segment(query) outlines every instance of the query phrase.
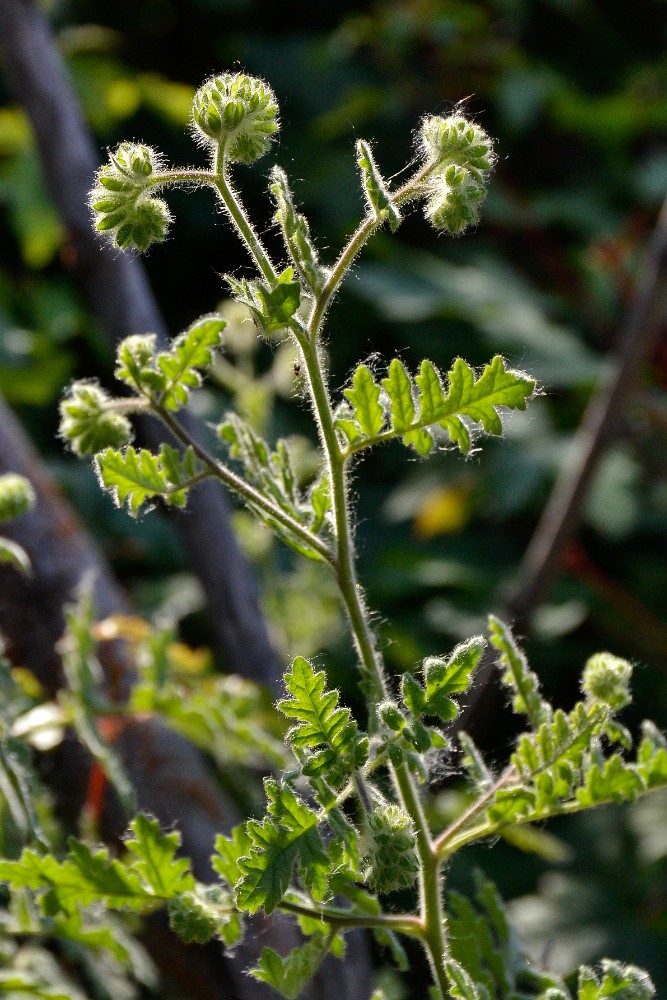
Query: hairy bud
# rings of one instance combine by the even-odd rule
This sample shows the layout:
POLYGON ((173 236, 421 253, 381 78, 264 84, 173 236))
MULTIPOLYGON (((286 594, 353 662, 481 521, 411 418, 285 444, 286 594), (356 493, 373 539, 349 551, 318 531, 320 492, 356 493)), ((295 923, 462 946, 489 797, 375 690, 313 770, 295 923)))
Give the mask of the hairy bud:
POLYGON ((60 434, 75 454, 81 457, 93 455, 107 447, 118 448, 132 440, 133 435, 131 423, 125 415, 113 409, 113 401, 95 382, 78 382, 73 385, 60 405, 60 434))
POLYGON ((586 663, 582 681, 582 691, 592 699, 607 705, 615 712, 620 710, 632 701, 629 687, 632 675, 632 666, 628 661, 605 652, 593 655, 586 663))
POLYGON ((278 130, 278 106, 272 89, 260 79, 240 73, 226 73, 210 78, 200 87, 195 96, 192 108, 192 119, 195 132, 201 136, 207 145, 217 144, 222 147, 225 159, 231 162, 251 163, 267 151, 273 136, 278 130))
POLYGON ((154 149, 140 144, 124 142, 109 157, 109 163, 102 167, 97 174, 97 182, 90 195, 89 202, 93 213, 95 228, 109 236, 113 244, 121 249, 136 249, 142 253, 153 243, 164 239, 173 218, 164 200, 152 196, 162 164, 160 156, 154 149))
POLYGON ((10 472, 0 476, 0 522, 10 521, 27 513, 31 510, 35 502, 35 496, 33 488, 29 480, 19 474, 10 472))
POLYGON ((425 210, 426 218, 438 229, 457 235, 478 221, 480 206, 485 197, 488 175, 496 160, 491 140, 481 127, 456 114, 447 118, 431 117, 424 120, 421 132, 421 148, 426 161, 431 167, 425 182, 427 201, 425 210))
POLYGON ((391 803, 380 808, 367 817, 367 839, 365 859, 369 866, 367 877, 372 888, 379 893, 387 893, 404 888, 408 888, 414 884, 419 870, 419 864, 416 852, 416 841, 410 817, 398 806, 391 803))

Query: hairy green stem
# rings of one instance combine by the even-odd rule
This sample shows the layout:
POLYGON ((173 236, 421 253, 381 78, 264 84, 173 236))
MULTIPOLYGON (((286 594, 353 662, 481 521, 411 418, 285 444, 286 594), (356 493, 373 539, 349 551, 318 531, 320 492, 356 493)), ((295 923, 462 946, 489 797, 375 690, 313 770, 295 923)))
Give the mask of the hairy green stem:
POLYGON ((215 178, 213 182, 223 204, 231 220, 242 240, 246 245, 264 278, 272 285, 276 279, 276 271, 260 239, 248 217, 241 201, 231 184, 221 148, 219 146, 215 160, 215 178))
POLYGON ((385 928, 419 938, 423 938, 424 930, 422 922, 416 917, 410 914, 400 914, 356 915, 348 914, 341 910, 325 907, 318 909, 286 901, 279 904, 280 909, 291 912, 325 922, 333 928, 385 928))
MULTIPOLYGON (((369 214, 341 253, 320 295, 316 297, 307 328, 294 321, 290 327, 303 355, 307 383, 331 484, 331 498, 336 548, 333 563, 338 585, 347 614, 366 684, 366 694, 371 732, 377 724, 374 714, 374 707, 389 694, 382 658, 377 648, 356 570, 353 534, 349 513, 346 461, 337 438, 319 336, 327 307, 357 254, 371 235, 383 223, 369 214)), ((390 765, 399 797, 415 828, 420 866, 420 916, 413 918, 412 931, 418 926, 432 968, 436 986, 443 1000, 449 995, 449 984, 444 965, 447 947, 441 888, 440 862, 433 846, 415 782, 406 765, 394 768, 390 765)), ((220 196, 263 276, 275 278, 275 274, 239 202, 225 184, 223 170, 216 181, 220 196)), ((417 185, 424 175, 423 169, 395 196, 400 203, 415 196, 417 185)))

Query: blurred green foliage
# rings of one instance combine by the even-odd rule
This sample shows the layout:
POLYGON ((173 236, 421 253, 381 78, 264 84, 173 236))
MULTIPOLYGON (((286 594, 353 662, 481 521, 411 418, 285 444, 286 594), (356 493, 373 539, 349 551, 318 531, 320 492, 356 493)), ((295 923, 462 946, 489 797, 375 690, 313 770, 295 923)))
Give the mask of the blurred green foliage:
MULTIPOLYGON (((460 352, 476 364, 498 351, 542 382, 544 398, 506 422, 507 438, 467 462, 455 455, 398 464, 399 446, 389 446, 369 458, 360 490, 360 553, 370 604, 379 611, 388 662, 398 671, 472 633, 507 590, 627 307, 640 254, 667 189, 667 9, 663 0, 639 0, 631 6, 592 0, 380 0, 321 5, 244 0, 121 0, 103 9, 91 0, 52 0, 46 6, 99 149, 127 138, 150 142, 176 163, 198 158, 185 131, 193 88, 212 72, 239 66, 270 80, 281 104, 283 131, 274 157, 290 173, 323 255, 342 244, 363 211, 354 162, 354 138, 372 139, 380 167, 389 175, 407 160, 418 118, 462 102, 496 138, 500 158, 481 226, 462 242, 445 241, 408 218, 399 245, 376 237, 335 307, 329 351, 333 377, 341 383, 360 356, 398 351, 409 368, 425 355, 442 367, 460 352)), ((112 509, 81 464, 63 457, 55 437, 57 402, 71 377, 110 377, 110 352, 66 274, 67 238, 47 198, 26 120, 9 98, 0 78, 0 390, 17 410, 145 613, 156 613, 180 589, 185 561, 169 525, 153 517, 135 524, 112 509)), ((572 701, 578 665, 595 649, 608 648, 637 662, 635 721, 647 714, 667 726, 667 575, 667 460, 665 454, 667 362, 664 331, 618 437, 605 457, 588 501, 582 536, 560 580, 537 615, 530 660, 541 664, 546 692, 572 701)), ((667 863, 663 849, 643 849, 660 825, 648 805, 644 811, 594 814, 561 832, 573 842, 573 864, 554 876, 541 859, 518 864, 515 849, 499 852, 492 874, 534 928, 538 953, 548 947, 564 918, 579 952, 567 960, 588 960, 582 927, 605 928, 590 935, 591 945, 650 968, 660 994, 667 989, 667 863), (587 910, 581 872, 608 901, 606 914, 587 910)), ((205 194, 190 198, 174 195, 175 237, 148 257, 149 274, 174 334, 220 302, 224 290, 219 276, 235 258, 234 237, 205 194)), ((286 654, 315 652, 323 642, 334 659, 334 679, 353 701, 353 680, 331 600, 312 568, 306 586, 317 595, 317 613, 308 619, 289 556, 259 537, 240 516, 240 534, 267 587, 266 607, 286 654)), ((280 358, 259 347, 233 354, 234 369, 267 372, 265 397, 247 399, 269 435, 305 433, 297 385, 280 358)), ((240 379, 228 370, 198 395, 197 406, 206 419, 218 418, 227 396, 243 394, 240 379)), ((263 192, 269 158, 254 172, 240 167, 237 178, 260 225, 268 224, 272 211, 263 192)), ((188 638, 207 638, 195 587, 181 615, 188 638)), ((508 735, 495 730, 478 737, 499 754, 508 735)), ((277 253, 278 235, 272 228, 266 238, 277 253)))

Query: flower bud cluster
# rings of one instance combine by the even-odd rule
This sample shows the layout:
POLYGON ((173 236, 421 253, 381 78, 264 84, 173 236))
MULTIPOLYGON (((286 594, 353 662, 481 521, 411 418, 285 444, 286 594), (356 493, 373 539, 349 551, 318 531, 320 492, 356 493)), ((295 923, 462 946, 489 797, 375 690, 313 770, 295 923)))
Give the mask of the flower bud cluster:
POLYGON ((131 441, 133 436, 132 425, 126 416, 113 408, 113 402, 104 390, 95 383, 82 381, 74 384, 60 405, 60 434, 75 454, 81 457, 93 455, 107 447, 119 448, 131 441))
POLYGON ((172 219, 171 213, 163 199, 151 196, 149 192, 155 190, 155 175, 160 171, 162 164, 159 154, 152 148, 136 143, 124 142, 109 157, 109 162, 100 169, 97 175, 97 182, 90 195, 89 203, 93 212, 96 230, 107 234, 115 246, 123 250, 133 248, 143 252, 153 243, 164 239, 172 219))
POLYGON ((459 115, 454 115, 444 119, 437 116, 426 118, 422 124, 421 145, 427 164, 431 165, 425 184, 427 199, 425 213, 428 220, 438 229, 457 235, 478 221, 480 206, 486 194, 487 178, 496 160, 491 140, 481 127, 459 115))
POLYGON ((192 108, 192 119, 195 132, 202 137, 206 145, 217 145, 222 148, 225 159, 229 162, 251 163, 267 151, 274 135, 278 130, 278 107, 273 90, 261 80, 242 73, 226 73, 210 78, 200 87, 195 96, 192 108))
POLYGON ((631 701, 630 685, 632 674, 632 666, 628 661, 605 652, 591 656, 585 665, 582 683, 583 692, 593 700, 608 705, 612 712, 616 712, 628 705, 631 701))
POLYGON ((418 876, 419 864, 416 852, 416 840, 410 817, 396 804, 387 804, 377 809, 367 817, 367 840, 365 852, 365 860, 369 866, 367 877, 372 888, 379 893, 387 893, 412 886, 418 876))
POLYGON ((0 475, 0 523, 11 521, 29 512, 35 503, 35 496, 32 484, 23 476, 12 472, 0 475))

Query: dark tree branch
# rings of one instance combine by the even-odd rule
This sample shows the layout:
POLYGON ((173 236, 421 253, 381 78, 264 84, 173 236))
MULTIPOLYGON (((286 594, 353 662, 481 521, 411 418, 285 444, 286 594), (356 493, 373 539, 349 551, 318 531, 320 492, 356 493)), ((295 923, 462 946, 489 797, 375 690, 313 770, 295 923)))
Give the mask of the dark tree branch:
MULTIPOLYGON (((624 413, 637 393, 640 371, 649 356, 664 323, 667 300, 667 199, 662 208, 646 249, 629 306, 621 325, 615 348, 611 354, 606 372, 588 405, 547 504, 533 534, 518 572, 515 586, 505 601, 501 615, 509 620, 520 636, 529 633, 534 612, 558 575, 569 544, 575 537, 579 527, 587 494, 601 460, 620 426, 624 413)), ((476 674, 476 683, 452 729, 452 733, 466 729, 479 711, 485 714, 490 683, 496 672, 494 651, 487 651, 476 674)))
POLYGON ((508 616, 523 630, 528 629, 535 609, 553 582, 561 566, 568 544, 575 536, 581 522, 585 499, 601 460, 619 428, 624 414, 636 394, 639 374, 655 343, 665 319, 667 300, 667 201, 665 201, 646 249, 630 304, 621 326, 616 347, 612 352, 606 374, 589 403, 546 507, 532 537, 519 570, 517 584, 507 603, 508 616))
MULTIPOLYGON (((46 21, 33 0, 15 0, 0 4, 0 47, 8 83, 17 101, 23 106, 32 124, 47 183, 69 235, 72 275, 86 295, 97 318, 112 344, 133 333, 152 331, 166 344, 168 331, 149 286, 143 265, 135 258, 102 247, 93 231, 87 206, 87 198, 99 158, 46 21)), ((200 485, 190 498, 188 512, 174 514, 190 562, 205 591, 215 644, 227 668, 261 683, 277 686, 283 667, 271 642, 259 606, 257 586, 229 525, 229 503, 220 485, 213 481, 200 485)), ((147 446, 155 449, 165 437, 155 421, 146 421, 140 430, 147 446)), ((190 424, 195 437, 200 432, 190 424)))

